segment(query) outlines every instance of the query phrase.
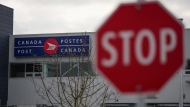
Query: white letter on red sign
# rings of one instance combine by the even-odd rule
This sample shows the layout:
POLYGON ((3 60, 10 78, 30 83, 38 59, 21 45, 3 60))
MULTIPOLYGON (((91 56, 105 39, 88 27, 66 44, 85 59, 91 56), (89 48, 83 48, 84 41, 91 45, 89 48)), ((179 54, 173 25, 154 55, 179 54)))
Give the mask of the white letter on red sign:
POLYGON ((105 59, 105 58, 101 60, 101 64, 106 67, 110 67, 116 64, 118 58, 118 54, 117 51, 114 46, 109 43, 109 39, 115 39, 116 37, 115 33, 113 32, 106 32, 103 36, 102 40, 101 41, 102 47, 106 50, 107 50, 109 54, 110 52, 110 58, 109 59, 105 59))
POLYGON ((175 48, 177 43, 176 34, 174 30, 170 28, 164 28, 160 30, 160 58, 161 58, 160 60, 162 64, 165 64, 167 61, 167 53, 173 51, 175 48), (167 44, 167 36, 171 37, 170 38, 170 44, 167 44))
POLYGON ((137 35, 135 42, 135 52, 138 62, 142 65, 147 65, 151 64, 155 57, 156 49, 156 45, 155 38, 153 34, 150 30, 146 29, 142 29, 137 35), (142 50, 143 43, 142 45, 143 41, 143 39, 146 37, 148 39, 149 45, 150 49, 149 47, 149 52, 146 58, 145 56, 144 58, 143 53, 143 48, 142 50))
POLYGON ((123 45, 122 44, 123 51, 123 60, 124 58, 123 63, 125 65, 129 65, 130 63, 130 40, 129 40, 134 34, 134 32, 130 30, 126 31, 122 31, 119 33, 121 38, 122 38, 123 42, 122 41, 123 45))

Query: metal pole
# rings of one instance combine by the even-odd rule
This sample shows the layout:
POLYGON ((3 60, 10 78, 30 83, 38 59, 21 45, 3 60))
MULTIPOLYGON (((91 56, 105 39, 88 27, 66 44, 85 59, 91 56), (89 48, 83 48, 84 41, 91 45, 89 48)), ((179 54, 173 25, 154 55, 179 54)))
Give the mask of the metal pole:
POLYGON ((136 88, 138 94, 138 98, 137 102, 138 100, 136 107, 145 107, 144 98, 144 97, 141 92, 142 88, 141 85, 137 85, 136 88))
POLYGON ((183 107, 183 70, 181 70, 180 75, 180 107, 183 107))
MULTIPOLYGON (((183 107, 183 69, 181 69, 180 76, 180 103, 179 107, 183 107)), ((180 20, 181 24, 182 24, 183 19, 181 18, 177 20, 180 20)))
POLYGON ((138 98, 138 102, 136 107, 145 107, 144 98, 144 96, 139 94, 138 98))

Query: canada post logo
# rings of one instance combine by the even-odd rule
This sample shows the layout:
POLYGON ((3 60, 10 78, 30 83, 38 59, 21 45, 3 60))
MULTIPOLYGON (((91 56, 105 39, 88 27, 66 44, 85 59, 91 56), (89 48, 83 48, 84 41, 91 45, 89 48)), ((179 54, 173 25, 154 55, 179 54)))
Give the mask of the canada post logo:
POLYGON ((14 43, 14 55, 15 57, 30 56, 44 56, 57 54, 61 56, 71 55, 81 55, 81 54, 85 55, 89 55, 89 35, 84 35, 86 36, 67 36, 49 37, 38 37, 20 38, 15 38, 14 43))
POLYGON ((57 40, 53 38, 50 38, 46 40, 44 44, 44 51, 48 54, 55 54, 57 52, 58 48, 58 44, 57 40))

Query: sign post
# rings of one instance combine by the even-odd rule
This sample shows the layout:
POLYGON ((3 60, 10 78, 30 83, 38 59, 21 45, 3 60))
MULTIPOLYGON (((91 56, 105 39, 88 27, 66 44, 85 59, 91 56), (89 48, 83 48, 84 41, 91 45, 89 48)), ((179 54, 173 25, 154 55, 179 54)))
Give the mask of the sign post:
POLYGON ((183 27, 179 21, 158 2, 140 2, 136 3, 126 4, 121 4, 113 13, 103 24, 97 31, 96 38, 96 63, 98 71, 121 93, 136 93, 158 92, 168 81, 182 66, 184 62, 184 53, 183 46, 184 42, 183 33, 183 27), (141 89, 137 92, 137 89, 140 85, 141 89))

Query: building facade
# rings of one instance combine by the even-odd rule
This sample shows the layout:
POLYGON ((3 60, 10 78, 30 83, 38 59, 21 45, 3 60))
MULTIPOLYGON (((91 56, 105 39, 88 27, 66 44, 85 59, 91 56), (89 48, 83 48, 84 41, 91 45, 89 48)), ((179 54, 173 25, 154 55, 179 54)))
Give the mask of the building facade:
POLYGON ((1 61, 0 66, 1 67, 0 74, 0 105, 5 105, 7 104, 8 94, 8 72, 7 74, 8 68, 8 61, 9 45, 9 35, 12 35, 13 33, 13 9, 10 8, 2 5, 0 3, 0 44, 1 42, 0 49, 0 63, 1 61))
MULTIPOLYGON (((51 105, 39 97, 35 91, 34 86, 30 78, 34 78, 38 79, 41 75, 45 76, 47 80, 51 80, 56 77, 52 74, 51 70, 46 67, 48 66, 53 67, 49 61, 52 57, 47 56, 53 54, 56 52, 62 60, 59 63, 60 67, 59 72, 63 77, 67 78, 68 74, 68 68, 64 66, 69 64, 68 53, 74 54, 79 58, 82 52, 83 55, 88 55, 93 56, 93 52, 92 53, 88 53, 91 48, 93 51, 94 44, 93 42, 95 33, 91 32, 83 32, 79 33, 73 33, 51 34, 46 34, 24 35, 14 35, 10 36, 9 41, 9 77, 8 100, 8 105, 31 105, 42 104, 51 105), (40 74, 38 73, 39 69, 36 69, 35 65, 40 65, 40 74)), ((187 63, 182 70, 177 72, 174 76, 158 93, 145 96, 145 102, 148 106, 167 107, 178 107, 182 96, 183 98, 184 107, 190 107, 190 72, 189 74, 190 66, 190 50, 188 46, 190 46, 190 29, 185 29, 185 57, 187 63), (181 71, 182 73, 182 82, 181 80, 181 71), (182 88, 181 84, 182 83, 182 88)), ((110 107, 114 106, 119 107, 130 107, 134 106, 138 101, 138 96, 132 94, 126 95, 120 95, 118 94, 110 98, 106 103, 106 107, 110 107)), ((71 75, 74 76, 80 75, 79 70, 81 66, 81 63, 77 63, 76 59, 72 59, 77 66, 73 67, 74 71, 71 75)), ((89 75, 99 75, 95 70, 93 74, 89 75)), ((88 70, 86 70, 85 74, 89 74, 88 70)), ((117 92, 113 89, 116 94, 117 92)), ((87 65, 86 68, 90 65, 87 65)))

